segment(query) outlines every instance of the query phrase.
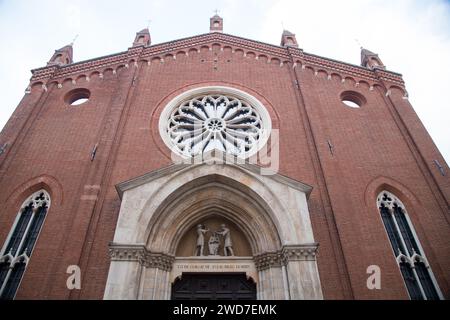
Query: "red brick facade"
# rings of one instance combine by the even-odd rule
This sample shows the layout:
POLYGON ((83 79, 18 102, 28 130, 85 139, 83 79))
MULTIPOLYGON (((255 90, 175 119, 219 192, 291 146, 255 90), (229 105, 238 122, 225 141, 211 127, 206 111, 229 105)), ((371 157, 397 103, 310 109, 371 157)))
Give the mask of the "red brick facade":
POLYGON ((50 64, 46 67, 34 70, 29 89, 0 135, 0 145, 7 144, 0 156, 0 243, 4 243, 22 202, 34 191, 44 188, 50 193, 52 204, 16 297, 20 299, 102 299, 109 267, 108 243, 112 241, 120 204, 115 184, 171 164, 170 155, 158 132, 158 117, 169 100, 188 89, 208 85, 220 85, 238 88, 258 98, 268 109, 274 128, 280 129, 280 173, 314 187, 308 202, 316 242, 320 243, 318 264, 323 293, 326 299, 406 299, 408 295, 389 243, 376 203, 377 194, 384 189, 397 195, 405 204, 440 288, 446 298, 450 298, 450 238, 449 211, 450 189, 449 168, 409 103, 401 76, 389 71, 356 66, 313 55, 291 46, 280 47, 214 32, 194 37, 150 46, 136 45, 122 53, 67 65, 50 64), (80 265, 82 272, 82 289, 69 291, 66 286, 67 265, 80 265), (87 88, 91 93, 89 101, 79 106, 69 106, 65 100, 66 94, 76 88, 87 88), (382 270, 382 290, 368 290, 366 267, 377 264, 382 270), (359 92, 366 101, 360 109, 346 107, 339 96, 345 91, 359 92), (443 166, 445 176, 436 168, 435 159, 443 166), (90 154, 96 144, 97 149, 93 161, 90 154))

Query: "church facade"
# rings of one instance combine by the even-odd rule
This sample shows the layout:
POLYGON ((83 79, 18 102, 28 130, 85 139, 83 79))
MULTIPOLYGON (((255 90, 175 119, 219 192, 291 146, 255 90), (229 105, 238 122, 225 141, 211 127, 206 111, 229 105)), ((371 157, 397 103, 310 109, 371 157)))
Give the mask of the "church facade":
POLYGON ((73 63, 72 44, 55 51, 47 66, 34 70, 26 93, 0 135, 0 299, 428 299, 450 298, 450 238, 449 209, 450 189, 449 168, 411 106, 402 76, 387 69, 378 55, 362 48, 360 67, 302 51, 293 32, 283 31, 279 47, 223 33, 223 20, 217 14, 210 19, 210 33, 153 45, 148 28, 138 32, 131 47, 121 53, 73 63))

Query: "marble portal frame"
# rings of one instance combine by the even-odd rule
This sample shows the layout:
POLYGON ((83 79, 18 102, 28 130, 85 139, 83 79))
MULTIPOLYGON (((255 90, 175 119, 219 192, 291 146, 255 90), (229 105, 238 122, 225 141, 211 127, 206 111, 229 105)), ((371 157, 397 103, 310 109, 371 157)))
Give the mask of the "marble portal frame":
MULTIPOLYGON (((323 299, 316 259, 317 245, 314 240, 307 203, 307 199, 312 187, 279 174, 268 176, 260 175, 260 167, 250 164, 223 164, 220 159, 200 164, 174 164, 122 183, 116 186, 122 201, 113 241, 110 245, 111 262, 105 291, 104 299, 169 299, 172 282, 179 274, 178 266, 180 261, 184 264, 195 264, 206 257, 175 257, 176 248, 182 236, 202 219, 218 212, 225 218, 239 226, 250 244, 253 256, 244 258, 251 267, 247 273, 257 284, 257 299, 323 299)), ((226 257, 208 258, 203 263, 213 264, 226 257)), ((237 265, 243 257, 237 257, 226 262, 237 265)))

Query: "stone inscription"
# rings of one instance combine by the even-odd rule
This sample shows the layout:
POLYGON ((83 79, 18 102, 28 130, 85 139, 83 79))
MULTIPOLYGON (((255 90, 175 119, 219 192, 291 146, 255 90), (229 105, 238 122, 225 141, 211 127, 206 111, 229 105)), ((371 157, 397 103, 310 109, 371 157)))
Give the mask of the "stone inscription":
POLYGON ((179 265, 175 265, 175 269, 186 272, 187 271, 199 271, 197 272, 213 271, 217 272, 218 271, 248 271, 252 268, 250 264, 177 264, 179 265))

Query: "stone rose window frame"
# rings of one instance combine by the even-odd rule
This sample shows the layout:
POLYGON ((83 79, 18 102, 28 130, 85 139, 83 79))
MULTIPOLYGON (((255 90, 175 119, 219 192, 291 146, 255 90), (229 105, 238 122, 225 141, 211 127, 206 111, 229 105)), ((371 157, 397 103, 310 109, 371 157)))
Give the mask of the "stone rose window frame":
POLYGON ((159 131, 163 141, 170 150, 181 157, 186 158, 197 156, 212 150, 219 150, 240 158, 246 159, 254 155, 266 144, 272 129, 271 118, 266 108, 257 98, 239 89, 222 86, 209 86, 189 90, 179 95, 168 103, 161 114, 159 121, 159 131))

